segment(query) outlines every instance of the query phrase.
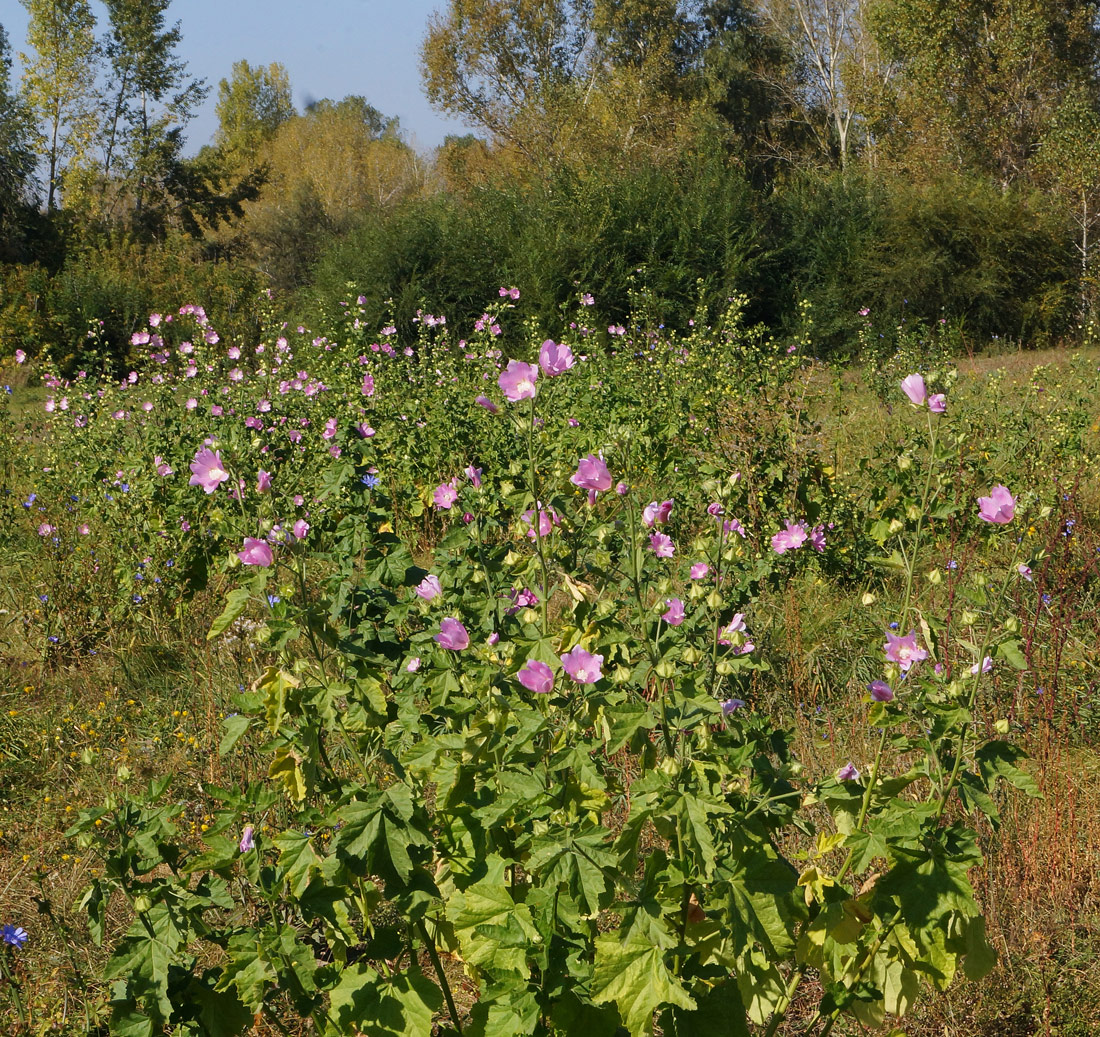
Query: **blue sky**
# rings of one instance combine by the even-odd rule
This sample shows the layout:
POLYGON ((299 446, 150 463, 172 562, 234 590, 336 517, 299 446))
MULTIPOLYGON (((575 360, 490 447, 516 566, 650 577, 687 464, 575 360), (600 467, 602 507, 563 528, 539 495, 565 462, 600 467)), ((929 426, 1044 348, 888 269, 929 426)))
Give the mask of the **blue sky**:
MULTIPOLYGON (((280 61, 288 71, 295 102, 300 111, 306 100, 360 94, 385 115, 398 116, 408 138, 422 152, 439 144, 448 133, 465 133, 468 128, 435 112, 426 102, 419 79, 418 52, 429 16, 443 5, 443 0, 317 0, 305 3, 288 0, 174 0, 168 10, 167 21, 181 23, 182 43, 179 52, 193 75, 204 78, 212 89, 199 115, 187 127, 190 154, 209 141, 217 125, 214 109, 218 80, 230 77, 233 61, 244 59, 255 65, 280 61)), ((7 31, 14 55, 26 48, 26 10, 13 0, 4 3, 0 21, 7 31)), ((102 3, 92 2, 103 35, 107 18, 102 3)))

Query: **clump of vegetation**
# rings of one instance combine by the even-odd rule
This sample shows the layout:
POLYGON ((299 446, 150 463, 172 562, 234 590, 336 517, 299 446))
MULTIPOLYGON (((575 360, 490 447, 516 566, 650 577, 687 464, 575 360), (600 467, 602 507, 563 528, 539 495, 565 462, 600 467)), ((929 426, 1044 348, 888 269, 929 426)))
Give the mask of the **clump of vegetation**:
MULTIPOLYGON (((5 719, 20 776, 5 792, 19 938, 5 950, 12 1018, 25 1027, 233 1033, 298 1020, 324 1032, 570 1033, 582 1022, 608 1034, 700 1027, 716 1012, 742 1034, 910 1018, 918 1028, 950 1010, 988 1019, 1010 1005, 956 989, 1025 953, 1018 921, 1061 926, 1057 900, 1034 896, 1046 855, 1005 856, 1008 835, 1065 822, 1064 783, 1091 796, 1090 674, 1094 672, 1096 532, 1085 518, 1097 441, 1093 362, 1037 370, 1030 380, 963 377, 949 364, 907 371, 879 405, 814 360, 810 331, 780 339, 746 320, 746 299, 682 336, 650 326, 644 307, 626 325, 606 324, 598 295, 577 292, 570 336, 554 341, 520 317, 521 289, 503 284, 467 331, 421 310, 412 337, 366 324, 355 296, 331 315, 329 336, 271 321, 253 345, 224 338, 199 305, 152 314, 130 345, 147 357, 120 381, 35 367, 41 389, 21 387, 7 454, 8 554, 27 576, 8 584, 4 636, 12 675, 5 719), (44 688, 64 696, 39 713, 44 688)), ((1093 851, 1087 838, 1071 851, 1081 876, 1093 851)), ((1088 947, 1087 895, 1074 918, 1088 947)))

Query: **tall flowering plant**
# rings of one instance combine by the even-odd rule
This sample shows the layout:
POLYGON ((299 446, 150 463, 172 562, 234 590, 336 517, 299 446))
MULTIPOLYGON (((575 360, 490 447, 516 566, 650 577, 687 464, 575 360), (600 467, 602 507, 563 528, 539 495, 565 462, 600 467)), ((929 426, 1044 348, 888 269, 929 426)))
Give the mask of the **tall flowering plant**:
MULTIPOLYGON (((906 1014, 922 987, 944 988, 958 971, 978 979, 994 962, 968 872, 981 858, 967 813, 995 814, 998 780, 1032 789, 1016 749, 975 723, 978 701, 1020 657, 1004 606, 1018 563, 970 576, 963 637, 921 600, 927 554, 941 516, 963 514, 982 535, 1005 538, 1028 501, 991 490, 988 504, 952 498, 952 456, 943 445, 952 409, 921 408, 929 432, 858 530, 835 525, 803 488, 783 495, 788 510, 755 517, 763 473, 731 470, 713 455, 679 485, 643 482, 656 468, 652 428, 618 410, 606 424, 584 423, 580 403, 614 374, 569 345, 531 336, 526 361, 500 356, 465 383, 438 351, 432 356, 450 434, 466 420, 512 450, 500 456, 453 456, 421 483, 442 531, 430 554, 420 550, 418 518, 394 490, 399 472, 422 474, 425 458, 398 458, 399 433, 385 449, 357 428, 392 404, 392 427, 416 424, 411 395, 386 403, 399 375, 380 366, 367 398, 357 362, 347 419, 329 426, 323 405, 264 457, 264 491, 244 431, 193 449, 188 494, 236 583, 209 634, 215 643, 245 613, 262 616, 263 667, 223 722, 222 753, 246 746, 265 761, 265 779, 240 790, 218 790, 218 815, 198 845, 188 840, 167 782, 83 812, 70 835, 105 860, 84 901, 101 938, 109 900, 125 900, 134 922, 110 948, 115 1028, 144 1033, 214 1011, 223 1033, 245 1033, 257 1018, 307 1017, 317 1033, 506 1034, 693 1032, 714 1027, 777 1034, 812 978, 820 1034, 848 1018, 868 1027, 906 1014), (761 693, 776 657, 760 615, 760 587, 821 563, 839 540, 859 534, 880 546, 872 562, 891 610, 868 636, 866 655, 875 673, 859 706, 873 750, 826 774, 799 760, 761 693), (467 1006, 454 987, 458 963, 474 998, 467 1006), (324 476, 306 487, 307 465, 325 459, 324 476)), ((761 373, 758 392, 772 392, 795 351, 761 373)), ((405 375, 416 392, 432 377, 413 356, 405 375)), ((471 454, 480 438, 456 437, 471 454)))

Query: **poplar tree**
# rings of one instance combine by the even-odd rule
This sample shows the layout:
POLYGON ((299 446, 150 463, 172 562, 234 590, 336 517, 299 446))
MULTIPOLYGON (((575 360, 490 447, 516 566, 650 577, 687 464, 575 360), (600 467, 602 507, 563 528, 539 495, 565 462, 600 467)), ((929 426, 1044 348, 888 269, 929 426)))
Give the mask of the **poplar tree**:
MULTIPOLYGON (((421 70, 429 102, 487 133, 494 144, 521 155, 532 168, 567 163, 590 164, 602 155, 621 162, 627 156, 659 161, 682 154, 701 108, 707 116, 740 108, 716 77, 728 74, 744 83, 744 68, 721 58, 722 45, 735 39, 744 58, 756 48, 741 46, 759 27, 738 0, 452 0, 430 21, 421 51, 421 70)), ((768 93, 754 89, 753 106, 768 93)))
POLYGON ((216 111, 219 123, 215 140, 225 155, 233 162, 252 164, 256 162, 261 146, 272 139, 281 125, 296 114, 292 100, 289 78, 284 66, 277 62, 253 67, 245 60, 234 62, 231 78, 219 81, 216 111))
POLYGON ((814 137, 819 154, 845 169, 853 152, 859 115, 850 90, 849 73, 867 64, 870 43, 864 20, 865 0, 757 0, 757 11, 770 33, 798 61, 798 74, 792 77, 782 66, 764 71, 765 79, 786 96, 790 109, 814 137))
POLYGON ((1092 263, 1100 243, 1100 115, 1095 97, 1082 87, 1068 91, 1040 143, 1033 167, 1036 177, 1065 205, 1075 229, 1074 251, 1079 268, 1081 317, 1087 316, 1096 298, 1095 278, 1091 272, 1092 263))
POLYGON ((95 19, 87 0, 21 0, 29 15, 27 41, 31 55, 20 53, 27 100, 36 123, 36 143, 47 164, 47 210, 52 211, 58 207, 58 195, 68 171, 86 162, 96 127, 96 103, 95 82, 99 54, 95 36, 95 19))
POLYGON ((592 47, 591 4, 576 0, 451 0, 443 11, 431 17, 421 51, 421 70, 428 101, 438 108, 488 132, 495 141, 518 151, 533 164, 556 155, 574 102, 585 97, 586 57, 592 47))
POLYGON ((18 250, 20 212, 30 203, 36 159, 32 143, 32 127, 30 114, 22 97, 13 91, 10 78, 11 58, 7 35, 0 24, 0 259, 11 258, 18 250))
POLYGON ((184 143, 183 129, 208 92, 205 84, 188 75, 186 63, 175 53, 182 36, 179 22, 167 28, 165 16, 172 0, 106 0, 110 29, 104 50, 112 73, 104 113, 104 177, 117 181, 132 204, 136 222, 142 224, 159 223, 159 217, 146 217, 146 208, 162 206, 171 191, 171 180, 184 143))
POLYGON ((988 176, 1004 190, 1027 175, 1030 163, 1069 90, 1078 86, 1095 92, 1100 43, 1097 0, 875 0, 870 12, 872 28, 895 72, 870 109, 887 154, 914 172, 950 169, 988 176))

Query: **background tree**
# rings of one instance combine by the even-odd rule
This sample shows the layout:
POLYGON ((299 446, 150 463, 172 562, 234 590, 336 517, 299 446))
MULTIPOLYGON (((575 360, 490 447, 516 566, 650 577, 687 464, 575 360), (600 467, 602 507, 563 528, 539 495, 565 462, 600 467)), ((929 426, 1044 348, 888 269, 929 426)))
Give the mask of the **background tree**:
POLYGON ((203 82, 192 77, 175 51, 182 39, 179 23, 167 29, 164 16, 172 0, 105 0, 111 27, 105 48, 111 73, 105 108, 103 173, 105 182, 114 189, 114 209, 120 201, 132 206, 132 222, 148 231, 163 223, 163 213, 146 214, 147 207, 163 208, 172 194, 171 177, 179 163, 183 144, 183 128, 208 92, 203 82))
POLYGON ((584 66, 584 97, 572 122, 569 142, 573 165, 579 168, 599 157, 666 162, 681 151, 692 134, 691 108, 698 95, 697 71, 700 52, 699 26, 693 17, 695 5, 671 0, 594 0, 588 27, 592 43, 584 66))
POLYGON ((337 102, 327 98, 311 101, 306 107, 306 114, 311 117, 322 119, 330 117, 345 122, 354 129, 356 135, 365 130, 371 140, 391 139, 398 140, 401 136, 399 118, 387 116, 371 105, 360 95, 349 95, 337 102))
POLYGON ((272 139, 281 125, 296 114, 292 99, 289 78, 284 66, 277 62, 253 67, 245 60, 234 62, 231 78, 219 81, 216 111, 219 123, 215 138, 216 143, 232 163, 254 165, 261 147, 272 139))
POLYGON ((757 9, 759 17, 782 49, 796 58, 797 74, 782 67, 764 70, 765 81, 787 98, 789 111, 796 114, 813 137, 818 154, 831 164, 846 168, 853 149, 853 134, 858 119, 846 74, 851 66, 866 63, 867 47, 863 0, 758 0, 757 9))
POLYGON ((306 283, 312 262, 328 239, 343 232, 365 214, 380 213, 420 190, 426 180, 422 162, 401 136, 398 121, 382 114, 361 97, 352 95, 336 103, 326 98, 309 106, 304 114, 287 119, 256 155, 266 182, 255 199, 244 206, 244 216, 238 225, 219 236, 224 247, 248 256, 280 290, 290 291, 306 283))
POLYGON ((1100 5, 1096 0, 875 0, 870 10, 871 25, 888 61, 895 62, 896 74, 881 90, 873 111, 886 156, 923 176, 945 168, 991 176, 1003 189, 1027 174, 1028 165, 1067 91, 1075 83, 1095 90, 1099 47, 1097 21, 1100 5))
POLYGON ((431 17, 421 51, 421 69, 427 98, 435 106, 464 120, 470 126, 487 131, 494 143, 516 149, 532 164, 554 160, 559 154, 561 136, 571 121, 572 102, 584 95, 582 64, 592 45, 591 4, 583 0, 450 0, 443 12, 431 17))
POLYGON ((749 0, 707 0, 697 12, 696 92, 704 109, 714 118, 709 138, 719 137, 759 187, 771 181, 779 162, 790 165, 807 153, 804 128, 793 101, 797 94, 798 60, 791 50, 766 29, 765 22, 749 0))
POLYGON ((27 100, 37 125, 37 150, 44 157, 47 168, 47 209, 51 212, 57 208, 59 191, 69 170, 86 163, 96 127, 96 101, 95 84, 99 53, 95 36, 95 19, 87 0, 21 0, 29 15, 27 39, 32 55, 21 53, 27 100))
POLYGON ((1080 307, 1083 318, 1095 303, 1095 280, 1089 271, 1097 249, 1097 228, 1100 223, 1100 117, 1094 97, 1081 87, 1068 91, 1052 120, 1033 163, 1035 173, 1065 205, 1076 230, 1074 247, 1080 270, 1080 307))
POLYGON ((30 114, 22 97, 13 91, 10 77, 12 61, 5 29, 0 24, 0 260, 15 258, 20 252, 23 218, 33 199, 34 174, 36 159, 32 144, 32 126, 30 114))
POLYGON ((790 68, 774 46, 767 46, 760 19, 738 0, 502 0, 452 0, 444 12, 431 19, 421 52, 423 80, 431 103, 486 133, 493 148, 521 156, 531 172, 567 165, 580 171, 602 161, 674 163, 684 151, 715 137, 743 144, 770 124, 780 97, 759 75, 764 67, 790 68))
POLYGON ((499 170, 499 161, 486 141, 471 133, 460 135, 448 135, 433 155, 432 168, 439 191, 459 197, 474 187, 484 186, 492 180, 495 172, 499 170))

